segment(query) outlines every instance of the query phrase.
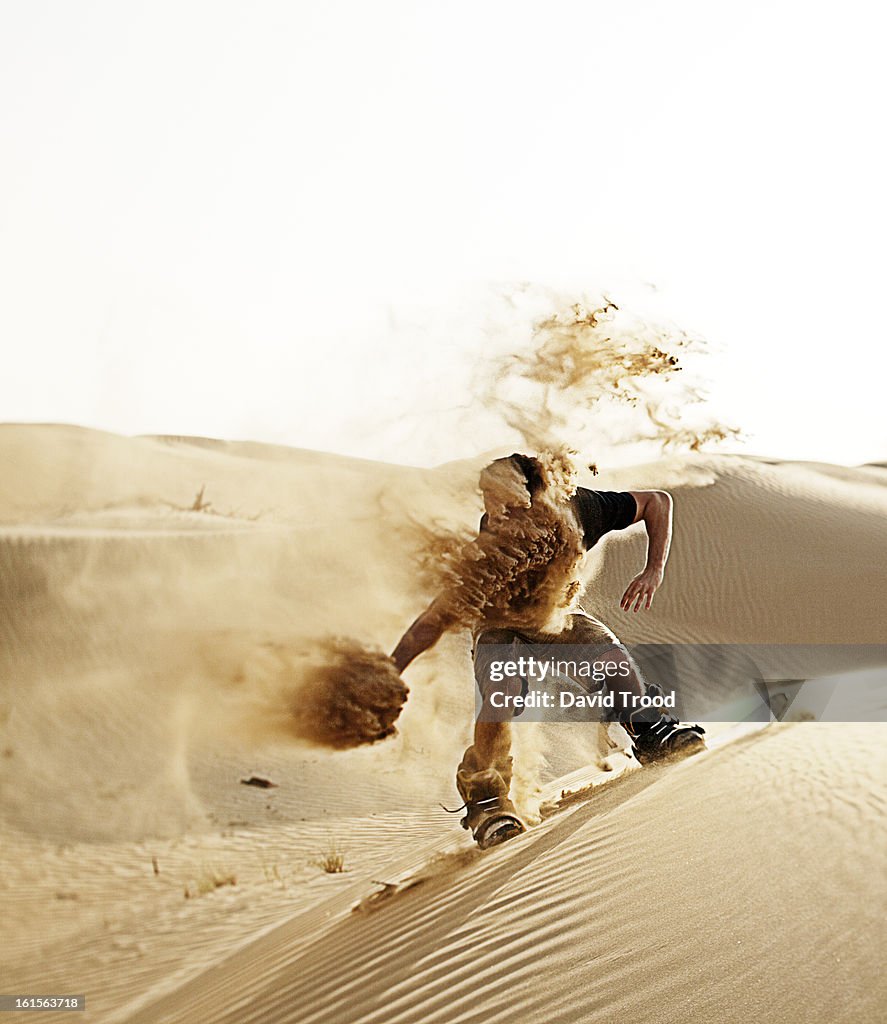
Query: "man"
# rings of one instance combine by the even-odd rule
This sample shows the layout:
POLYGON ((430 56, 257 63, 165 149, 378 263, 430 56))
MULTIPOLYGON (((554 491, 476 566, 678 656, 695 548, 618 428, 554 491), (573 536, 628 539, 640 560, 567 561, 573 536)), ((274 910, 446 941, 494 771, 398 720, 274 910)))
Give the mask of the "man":
MULTIPOLYGON (((502 645, 512 645, 515 660, 542 644, 594 645, 594 659, 618 661, 625 673, 618 676, 618 692, 639 695, 649 691, 615 634, 577 605, 578 567, 585 553, 608 533, 643 521, 649 539, 645 566, 624 591, 620 606, 626 611, 649 610, 663 577, 672 535, 672 498, 664 491, 609 492, 563 486, 541 460, 516 453, 483 469, 480 479, 485 508, 478 535, 464 564, 464 574, 450 592, 440 595, 412 624, 391 655, 400 673, 447 630, 467 623, 465 608, 471 606, 475 676, 483 693, 491 651, 501 653, 502 645)), ((472 745, 467 749, 457 772, 457 787, 468 811, 462 822, 482 848, 494 845, 526 830, 509 797, 512 770, 510 721, 488 721, 479 715, 472 745)), ((642 763, 677 754, 688 755, 704 747, 701 727, 684 725, 658 711, 639 714, 629 710, 627 696, 615 712, 631 739, 637 759, 642 763)))

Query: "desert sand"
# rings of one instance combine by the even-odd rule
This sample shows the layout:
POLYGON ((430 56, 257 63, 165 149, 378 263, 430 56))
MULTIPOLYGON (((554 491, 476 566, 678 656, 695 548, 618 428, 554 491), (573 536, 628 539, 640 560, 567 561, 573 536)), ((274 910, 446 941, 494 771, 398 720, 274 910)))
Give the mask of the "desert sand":
MULTIPOLYGON (((887 724, 775 723, 668 769, 640 769, 616 752, 602 771, 595 731, 561 724, 518 729, 518 800, 536 821, 540 801, 570 790, 595 787, 502 848, 481 854, 440 804, 457 807, 453 773, 471 733, 474 703, 467 636, 451 635, 406 670, 411 692, 395 737, 360 749, 336 752, 305 744, 290 728, 299 703, 294 684, 324 637, 341 636, 389 650, 429 597, 416 561, 427 528, 470 530, 481 514, 476 475, 485 458, 424 471, 266 445, 168 437, 127 438, 73 426, 0 426, 0 866, 2 992, 86 993, 88 1021, 548 1022, 553 1021, 881 1021, 885 1015, 887 724), (276 783, 270 788, 242 784, 253 775, 276 783), (345 871, 325 872, 339 856, 345 871)), ((693 453, 582 480, 601 489, 664 487, 675 497, 675 538, 666 582, 647 616, 620 613, 617 597, 644 557, 642 528, 611 536, 589 556, 584 603, 627 641, 850 645, 887 643, 887 470, 693 453)), ((807 651, 790 674, 812 679, 847 666, 807 651)))

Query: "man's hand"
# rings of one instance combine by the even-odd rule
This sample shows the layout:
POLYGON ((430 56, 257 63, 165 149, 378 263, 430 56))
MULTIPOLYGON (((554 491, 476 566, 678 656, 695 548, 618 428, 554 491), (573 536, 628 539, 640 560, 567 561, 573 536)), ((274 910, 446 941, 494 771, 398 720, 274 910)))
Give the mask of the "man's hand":
POLYGON ((633 579, 627 588, 621 600, 620 605, 623 610, 636 612, 641 608, 650 609, 653 598, 663 579, 662 569, 646 568, 633 579))

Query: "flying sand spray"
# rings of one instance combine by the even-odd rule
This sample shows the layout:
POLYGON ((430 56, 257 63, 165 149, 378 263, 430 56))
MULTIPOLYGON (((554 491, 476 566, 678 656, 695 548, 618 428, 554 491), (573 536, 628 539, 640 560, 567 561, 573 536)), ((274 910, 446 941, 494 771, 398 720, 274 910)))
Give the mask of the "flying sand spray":
MULTIPOLYGON (((504 507, 478 536, 425 529, 416 561, 426 568, 424 583, 430 595, 438 595, 454 628, 473 630, 483 625, 529 624, 557 633, 581 586, 579 568, 584 552, 578 528, 565 500, 575 491, 577 445, 599 424, 607 406, 629 405, 640 425, 632 439, 655 440, 664 447, 699 449, 702 444, 736 435, 736 430, 715 422, 690 430, 668 409, 702 401, 701 391, 691 383, 675 389, 672 380, 681 368, 676 352, 700 350, 704 343, 668 325, 653 324, 626 313, 607 298, 595 306, 575 305, 535 323, 527 349, 494 359, 486 368, 481 400, 542 464, 543 488, 530 507, 504 507), (646 385, 656 381, 670 385, 667 392, 646 385)), ((380 741, 396 733, 395 722, 409 692, 390 658, 382 652, 350 639, 329 638, 321 643, 322 660, 303 674, 293 706, 292 735, 309 742, 340 749, 380 741)), ((484 492, 496 491, 487 478, 484 492)))

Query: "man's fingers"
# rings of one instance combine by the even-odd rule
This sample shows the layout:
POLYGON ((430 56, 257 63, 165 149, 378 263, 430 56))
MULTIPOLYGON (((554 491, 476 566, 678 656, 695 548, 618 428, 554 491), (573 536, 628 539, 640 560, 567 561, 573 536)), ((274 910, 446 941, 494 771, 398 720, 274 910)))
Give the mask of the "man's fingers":
POLYGON ((642 608, 650 610, 657 587, 642 583, 636 580, 630 583, 623 595, 620 602, 620 606, 623 610, 636 612, 642 608))

